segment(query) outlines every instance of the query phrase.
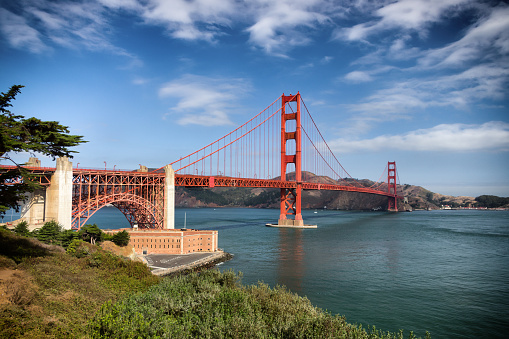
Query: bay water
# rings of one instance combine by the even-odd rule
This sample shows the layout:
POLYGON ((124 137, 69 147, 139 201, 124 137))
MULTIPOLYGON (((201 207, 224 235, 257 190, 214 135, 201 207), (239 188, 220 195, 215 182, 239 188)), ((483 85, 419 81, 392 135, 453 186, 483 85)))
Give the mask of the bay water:
MULTIPOLYGON (((184 227, 198 229, 213 229, 219 231, 219 247, 234 255, 234 259, 219 266, 221 270, 231 269, 243 272, 243 284, 255 284, 261 281, 271 286, 284 285, 293 292, 306 297, 315 305, 334 314, 345 315, 347 322, 394 332, 404 329, 407 336, 410 330, 422 337, 428 330, 433 338, 509 338, 509 211, 444 210, 440 211, 417 211, 410 213, 364 212, 317 210, 302 211, 305 224, 318 224, 318 229, 267 228, 264 224, 277 222, 279 210, 238 208, 204 209, 176 209, 176 228, 184 227)), ((116 208, 102 208, 87 223, 95 223, 102 228, 130 227, 125 218, 116 208)))

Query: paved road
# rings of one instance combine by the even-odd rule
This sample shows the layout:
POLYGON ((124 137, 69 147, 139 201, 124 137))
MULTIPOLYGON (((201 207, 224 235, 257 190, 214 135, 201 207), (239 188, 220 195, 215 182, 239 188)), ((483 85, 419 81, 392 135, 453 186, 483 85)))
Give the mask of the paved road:
POLYGON ((183 265, 189 265, 195 262, 205 258, 210 257, 217 255, 217 251, 216 253, 192 253, 184 255, 155 254, 149 255, 144 256, 148 264, 151 269, 165 269, 177 267, 183 265))

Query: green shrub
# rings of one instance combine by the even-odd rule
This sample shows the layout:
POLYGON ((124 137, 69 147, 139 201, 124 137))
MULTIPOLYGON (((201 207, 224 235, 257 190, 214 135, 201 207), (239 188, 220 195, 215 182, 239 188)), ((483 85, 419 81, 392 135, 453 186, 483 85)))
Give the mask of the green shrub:
POLYGON ((128 232, 124 230, 123 230, 119 232, 118 232, 113 235, 111 240, 118 246, 124 247, 128 245, 130 240, 130 236, 128 232))
POLYGON ((90 335, 94 338, 142 338, 155 337, 180 338, 404 338, 399 334, 384 333, 375 329, 366 331, 360 327, 348 324, 343 317, 332 315, 313 306, 308 299, 300 297, 283 287, 271 288, 264 284, 245 287, 240 284, 240 276, 230 271, 221 273, 215 269, 204 272, 164 279, 160 284, 152 286, 147 292, 130 296, 116 303, 109 302, 105 303, 90 322, 90 335))
POLYGON ((28 229, 28 224, 26 221, 22 221, 18 223, 14 229, 14 232, 18 235, 27 237, 28 235, 29 237, 30 232, 28 229))
POLYGON ((66 250, 67 253, 74 256, 78 258, 81 258, 89 255, 89 251, 87 247, 81 245, 85 243, 84 242, 83 240, 76 238, 71 241, 66 250))
POLYGON ((73 230, 64 230, 59 234, 58 238, 60 242, 61 246, 67 249, 69 245, 74 241, 72 240, 78 239, 79 236, 77 232, 73 230))
POLYGON ((53 244, 60 245, 60 241, 59 236, 62 229, 60 225, 56 221, 52 221, 46 222, 41 229, 37 232, 36 237, 39 240, 45 243, 49 244, 53 244))
POLYGON ((87 224, 82 227, 81 228, 78 232, 78 233, 82 240, 83 240, 92 244, 94 244, 97 242, 102 242, 104 239, 104 232, 95 224, 91 225, 87 224))

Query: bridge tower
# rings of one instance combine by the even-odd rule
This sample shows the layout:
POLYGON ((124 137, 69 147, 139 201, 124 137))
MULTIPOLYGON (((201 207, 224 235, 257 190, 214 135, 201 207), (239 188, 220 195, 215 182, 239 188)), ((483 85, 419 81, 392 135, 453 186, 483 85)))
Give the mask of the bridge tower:
POLYGON ((387 179, 388 187, 388 193, 395 196, 389 196, 388 199, 388 211, 398 211, 397 206, 397 199, 396 194, 397 196, 396 175, 396 163, 394 162, 388 162, 388 175, 387 179))
POLYGON ((286 175, 288 164, 295 164, 295 174, 296 188, 280 188, 280 216, 278 222, 278 226, 304 226, 301 211, 302 177, 301 148, 301 99, 299 91, 296 95, 282 96, 281 119, 281 181, 287 181, 286 175), (286 113, 286 104, 290 102, 296 102, 296 112, 286 113), (295 154, 288 154, 288 140, 294 140, 295 144, 295 154), (286 122, 295 120, 295 130, 288 130, 289 126, 286 122), (287 215, 294 215, 294 219, 288 219, 287 215))

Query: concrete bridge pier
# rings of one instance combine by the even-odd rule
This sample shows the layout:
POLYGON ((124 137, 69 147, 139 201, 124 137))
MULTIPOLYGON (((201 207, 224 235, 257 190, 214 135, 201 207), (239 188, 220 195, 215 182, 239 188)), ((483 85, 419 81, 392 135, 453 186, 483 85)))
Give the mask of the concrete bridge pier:
MULTIPOLYGON (((27 221, 30 226, 42 227, 45 222, 52 220, 56 221, 65 229, 71 229, 72 215, 72 164, 67 157, 62 157, 57 159, 56 164, 56 169, 54 173, 51 177, 51 182, 48 188, 38 189, 29 195, 28 200, 21 209, 21 219, 27 221)), ((35 158, 31 158, 28 163, 28 166, 36 167, 40 167, 40 161, 35 158)))
POLYGON ((165 173, 164 192, 164 212, 163 229, 175 229, 175 173, 171 165, 166 165, 164 168, 165 173))
POLYGON ((21 206, 20 220, 19 221, 23 220, 27 222, 29 226, 33 226, 30 229, 40 227, 44 224, 45 220, 46 196, 46 192, 45 188, 41 188, 36 190, 28 195, 26 202, 21 206))
POLYGON ((65 229, 71 229, 72 215, 72 181, 73 177, 72 164, 67 157, 62 157, 57 159, 56 164, 56 170, 51 178, 51 183, 46 192, 46 220, 55 220, 65 229))

